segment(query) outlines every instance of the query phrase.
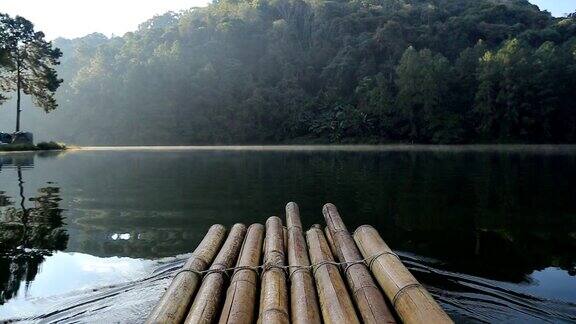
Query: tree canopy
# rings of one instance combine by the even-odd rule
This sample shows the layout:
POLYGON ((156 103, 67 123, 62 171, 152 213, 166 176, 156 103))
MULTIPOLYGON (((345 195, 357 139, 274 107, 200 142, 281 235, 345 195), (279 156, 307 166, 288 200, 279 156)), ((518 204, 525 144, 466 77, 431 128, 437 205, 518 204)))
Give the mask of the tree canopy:
POLYGON ((0 90, 7 92, 15 91, 17 98, 17 111, 16 132, 20 131, 20 100, 21 92, 32 97, 34 104, 48 112, 56 109, 57 105, 55 97, 55 92, 62 81, 58 77, 54 66, 59 64, 58 60, 62 54, 58 48, 54 48, 50 42, 44 41, 44 33, 35 31, 32 23, 23 17, 17 16, 13 18, 4 14, 0 14, 0 54, 3 59, 0 66, 0 90))
POLYGON ((59 39, 54 42, 65 54, 58 72, 67 81, 57 95, 64 108, 46 127, 66 130, 56 134, 64 140, 82 144, 184 144, 358 142, 378 143, 387 142, 447 143, 508 142, 567 143, 576 142, 576 17, 555 18, 525 0, 256 0, 218 0, 206 7, 158 16, 140 25, 138 30, 119 37, 109 38, 96 34, 73 40, 59 39))

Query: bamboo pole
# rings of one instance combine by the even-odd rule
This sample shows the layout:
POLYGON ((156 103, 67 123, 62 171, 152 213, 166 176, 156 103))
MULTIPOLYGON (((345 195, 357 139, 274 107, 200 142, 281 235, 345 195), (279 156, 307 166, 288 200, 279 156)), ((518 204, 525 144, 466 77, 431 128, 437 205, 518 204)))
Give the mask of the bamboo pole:
POLYGON ((343 269, 354 300, 364 323, 396 323, 395 319, 386 302, 384 296, 373 279, 371 274, 365 263, 362 262, 363 258, 347 228, 341 218, 336 207, 329 203, 324 205, 323 212, 327 225, 330 241, 332 241, 333 251, 340 263, 345 263, 343 269))
POLYGON ((328 244, 333 255, 335 255, 335 250, 336 250, 333 239, 332 237, 329 229, 328 226, 325 226, 324 231, 325 236, 328 244))
POLYGON ((264 226, 260 224, 252 224, 247 231, 246 238, 242 246, 239 259, 236 266, 237 268, 234 273, 231 282, 220 318, 219 324, 248 324, 253 322, 254 318, 258 281, 258 271, 250 269, 257 267, 260 263, 264 233, 264 226))
POLYGON ((409 324, 414 323, 453 323, 451 319, 437 303, 424 287, 419 283, 386 244, 376 230, 372 226, 365 225, 358 228, 354 234, 354 238, 364 258, 372 258, 369 262, 371 271, 375 276, 386 295, 391 301, 402 321, 409 324))
POLYGON ((288 230, 286 226, 284 226, 282 227, 283 233, 283 245, 285 249, 288 247, 288 230))
POLYGON ((208 272, 205 276, 184 323, 189 324, 208 324, 214 322, 218 314, 218 309, 220 305, 221 296, 224 289, 224 285, 226 281, 226 275, 223 270, 230 268, 235 264, 246 233, 246 226, 242 224, 235 224, 232 228, 225 242, 213 263, 210 267, 208 272))
POLYGON ((258 323, 289 323, 287 285, 285 272, 283 268, 285 264, 284 243, 283 227, 280 218, 273 216, 268 219, 266 223, 265 249, 264 252, 264 267, 262 276, 260 304, 258 323))
POLYGON ((220 225, 213 225, 183 267, 181 271, 177 273, 170 285, 160 300, 147 319, 146 323, 150 324, 163 323, 181 323, 184 318, 198 286, 201 281, 201 277, 197 272, 205 270, 214 258, 220 247, 224 238, 226 230, 224 226, 220 225))
POLYGON ((323 233, 319 226, 316 225, 306 232, 306 239, 308 244, 311 261, 315 266, 313 273, 315 278, 323 319, 325 324, 350 323, 360 323, 354 309, 352 302, 348 293, 344 282, 339 272, 338 266, 333 264, 334 260, 331 253, 323 233))
POLYGON ((288 258, 291 268, 289 269, 290 279, 291 315, 292 322, 296 324, 321 324, 321 316, 319 308, 312 274, 309 268, 310 264, 307 248, 301 224, 298 204, 291 202, 286 205, 286 214, 288 233, 288 258))

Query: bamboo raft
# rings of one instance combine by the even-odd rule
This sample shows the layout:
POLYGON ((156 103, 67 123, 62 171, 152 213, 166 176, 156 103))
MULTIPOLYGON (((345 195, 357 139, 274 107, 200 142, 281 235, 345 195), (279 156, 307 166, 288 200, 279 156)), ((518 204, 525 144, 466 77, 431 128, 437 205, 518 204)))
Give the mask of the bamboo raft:
POLYGON ((334 204, 326 204, 322 210, 327 226, 323 229, 317 224, 304 233, 297 204, 291 202, 286 205, 286 228, 282 224, 282 220, 274 216, 269 218, 265 225, 253 224, 247 228, 242 224, 234 225, 227 236, 225 226, 213 225, 181 270, 177 272, 168 288, 147 319, 146 323, 295 323, 300 324, 331 323, 454 323, 448 315, 402 263, 399 257, 389 248, 375 229, 368 225, 360 226, 353 234, 349 233, 334 204))

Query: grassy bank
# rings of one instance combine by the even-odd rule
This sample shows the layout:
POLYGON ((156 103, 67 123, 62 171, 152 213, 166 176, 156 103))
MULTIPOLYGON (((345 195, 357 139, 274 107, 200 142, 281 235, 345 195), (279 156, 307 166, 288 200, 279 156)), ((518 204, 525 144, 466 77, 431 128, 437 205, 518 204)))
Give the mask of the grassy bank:
POLYGON ((27 151, 42 151, 59 150, 63 150, 67 149, 66 145, 62 143, 57 143, 52 141, 50 142, 42 142, 35 145, 29 144, 14 144, 0 145, 0 152, 6 152, 27 151))

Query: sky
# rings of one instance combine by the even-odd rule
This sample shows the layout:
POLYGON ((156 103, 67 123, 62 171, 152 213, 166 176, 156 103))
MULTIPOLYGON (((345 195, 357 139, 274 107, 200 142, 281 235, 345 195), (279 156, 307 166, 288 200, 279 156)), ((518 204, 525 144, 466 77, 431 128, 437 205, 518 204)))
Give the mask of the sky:
POLYGON ((12 16, 19 15, 33 22, 38 30, 43 31, 48 39, 60 37, 72 38, 79 37, 95 32, 99 32, 108 36, 115 35, 120 36, 127 32, 136 30, 139 24, 158 14, 201 6, 205 6, 209 1, 205 0, 0 0, 0 12, 8 13, 12 16))
POLYGON ((539 6, 541 10, 547 10, 555 16, 560 17, 570 13, 574 13, 576 10, 576 0, 530 0, 530 2, 539 6))
MULTIPOLYGON (((76 0, 0 0, 0 11, 12 15, 19 15, 31 20, 36 26, 38 30, 43 30, 49 40, 59 37, 73 38, 80 37, 95 32, 99 32, 109 36, 113 34, 120 36, 127 32, 136 30, 138 25, 157 14, 161 14, 170 11, 177 11, 188 8, 206 5, 210 0, 76 0)), ((554 16, 559 16, 576 11, 576 0, 529 0, 533 3, 538 5, 541 9, 550 11, 554 16)))

